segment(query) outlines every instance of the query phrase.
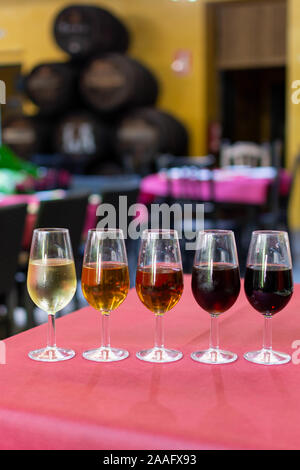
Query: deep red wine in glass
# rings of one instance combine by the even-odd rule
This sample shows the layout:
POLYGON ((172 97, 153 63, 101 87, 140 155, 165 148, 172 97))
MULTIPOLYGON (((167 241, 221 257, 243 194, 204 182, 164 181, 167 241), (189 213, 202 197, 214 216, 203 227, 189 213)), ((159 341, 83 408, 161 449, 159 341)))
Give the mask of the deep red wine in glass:
POLYGON ((292 269, 286 267, 274 265, 268 265, 267 269, 264 271, 261 265, 250 265, 246 267, 245 282, 245 292, 248 300, 254 309, 265 315, 272 316, 284 308, 292 297, 293 289, 293 284, 292 269))
POLYGON ((214 315, 222 313, 226 311, 235 303, 240 291, 240 279, 238 266, 226 263, 216 262, 211 265, 209 264, 201 264, 193 266, 192 277, 192 291, 195 299, 200 306, 206 311, 214 315))
POLYGON ((248 252, 244 286, 246 296, 251 306, 263 316, 264 320, 264 325, 263 344, 261 349, 247 352, 244 354, 244 358, 250 362, 257 364, 268 365, 276 365, 285 364, 291 361, 291 356, 284 352, 273 350, 272 345, 272 317, 285 308, 292 296, 293 290, 292 261, 288 233, 283 231, 265 230, 253 232, 248 252))
POLYGON ((220 314, 230 309, 237 300, 240 290, 240 277, 238 259, 235 241, 234 232, 227 230, 206 230, 198 232, 196 249, 192 274, 192 290, 194 298, 200 307, 210 314, 211 322, 209 348, 204 350, 196 351, 191 354, 192 359, 198 362, 209 364, 227 364, 233 362, 237 359, 237 354, 219 348, 219 335, 218 318, 220 314))

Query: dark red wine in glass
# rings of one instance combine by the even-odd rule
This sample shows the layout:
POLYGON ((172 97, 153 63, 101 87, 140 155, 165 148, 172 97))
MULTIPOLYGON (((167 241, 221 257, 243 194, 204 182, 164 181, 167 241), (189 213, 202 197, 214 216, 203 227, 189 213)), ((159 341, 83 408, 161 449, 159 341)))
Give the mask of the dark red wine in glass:
POLYGON ((256 265, 246 267, 245 282, 245 292, 249 302, 256 310, 264 315, 272 316, 277 313, 285 307, 291 299, 293 292, 293 283, 292 270, 289 268, 276 265, 269 265, 265 271, 263 271, 262 266, 256 265))
POLYGON ((226 311, 235 303, 240 291, 240 278, 238 266, 226 263, 216 262, 211 265, 207 264, 201 264, 193 266, 192 277, 192 290, 194 297, 197 302, 203 309, 211 314, 220 314, 226 311))
POLYGON ((274 351, 272 347, 272 317, 285 308, 292 296, 293 290, 292 262, 288 235, 287 232, 270 230, 268 231, 253 231, 248 252, 247 263, 244 285, 245 293, 250 305, 264 317, 264 327, 263 344, 261 349, 247 352, 243 355, 245 359, 256 364, 269 365, 278 365, 287 363, 291 360, 291 356, 286 353, 278 351, 274 351))
POLYGON ((207 230, 198 232, 197 239, 197 245, 192 274, 192 291, 195 299, 199 306, 210 314, 211 320, 209 349, 192 352, 191 356, 193 360, 207 364, 224 364, 233 362, 237 359, 237 355, 232 352, 223 350, 219 348, 218 320, 219 315, 231 308, 236 301, 240 291, 240 278, 238 260, 234 234, 232 231, 224 230, 207 230))

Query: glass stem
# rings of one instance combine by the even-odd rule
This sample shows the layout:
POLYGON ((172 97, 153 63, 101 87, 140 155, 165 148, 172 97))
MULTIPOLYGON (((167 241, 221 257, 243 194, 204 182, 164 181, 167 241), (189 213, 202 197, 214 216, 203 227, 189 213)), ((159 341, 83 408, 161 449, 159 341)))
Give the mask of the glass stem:
POLYGON ((211 314, 211 318, 210 335, 210 346, 209 344, 210 349, 219 349, 219 329, 218 316, 216 315, 211 314))
POLYGON ((56 340, 55 321, 55 314, 48 314, 48 326, 47 343, 47 347, 50 348, 55 348, 56 346, 56 340))
POLYGON ((102 318, 102 342, 101 347, 110 348, 110 332, 109 323, 110 315, 108 314, 103 313, 101 314, 102 318))
POLYGON ((155 318, 155 348, 164 348, 164 330, 163 315, 156 315, 155 318))
POLYGON ((264 325, 263 344, 263 349, 265 349, 271 351, 272 349, 272 322, 271 324, 272 317, 269 317, 265 316, 264 319, 264 325))

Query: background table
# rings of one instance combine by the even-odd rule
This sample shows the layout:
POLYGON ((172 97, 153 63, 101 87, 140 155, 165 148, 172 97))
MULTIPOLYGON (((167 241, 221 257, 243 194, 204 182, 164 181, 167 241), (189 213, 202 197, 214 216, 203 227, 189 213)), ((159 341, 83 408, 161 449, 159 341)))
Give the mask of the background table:
MULTIPOLYGON (((213 171, 214 177, 214 190, 216 202, 248 204, 249 205, 264 205, 267 201, 269 188, 274 181, 276 173, 274 168, 259 167, 258 168, 217 169, 213 171)), ((186 179, 181 177, 173 177, 172 182, 172 197, 179 198, 185 193, 188 185, 190 198, 205 200, 210 199, 211 195, 211 187, 209 181, 204 180, 208 170, 199 170, 198 174, 204 173, 200 181, 195 178, 186 179)), ((166 172, 162 172, 145 176, 141 182, 140 189, 139 202, 147 204, 152 202, 157 197, 162 197, 167 196, 169 187, 166 172)), ((280 183, 279 190, 281 196, 287 196, 291 183, 291 175, 286 169, 280 169, 280 183)))
MULTIPOLYGON (((240 357, 236 363, 220 366, 200 365, 188 357, 193 350, 207 347, 209 331, 209 316, 198 307, 192 298, 189 276, 186 276, 183 298, 175 308, 166 315, 166 343, 168 347, 180 348, 185 354, 183 359, 177 363, 158 365, 140 362, 135 356, 137 349, 152 346, 154 321, 153 317, 138 300, 135 291, 131 291, 126 301, 112 316, 112 344, 129 348, 130 358, 119 363, 103 364, 86 361, 80 355, 85 349, 98 346, 100 331, 100 316, 89 307, 57 320, 57 344, 76 349, 77 354, 74 359, 56 364, 35 363, 26 356, 29 350, 45 345, 46 324, 6 340, 7 352, 7 365, 0 365, 0 449, 264 449, 300 449, 300 366, 292 363, 284 366, 268 367, 248 363, 242 357, 242 352, 261 346, 263 319, 247 304, 243 291, 235 305, 220 321, 222 346, 237 352, 240 357)), ((300 286, 296 286, 294 296, 287 308, 274 319, 274 346, 292 354, 292 342, 300 338, 299 318, 300 286)))

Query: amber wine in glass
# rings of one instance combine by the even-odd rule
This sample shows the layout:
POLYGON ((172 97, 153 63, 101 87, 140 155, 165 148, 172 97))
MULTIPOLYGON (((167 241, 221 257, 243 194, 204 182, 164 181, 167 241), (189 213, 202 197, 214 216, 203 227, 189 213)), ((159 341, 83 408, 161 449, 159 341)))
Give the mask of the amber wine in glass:
POLYGON ((32 359, 45 362, 55 362, 65 360, 74 357, 75 352, 71 350, 57 347, 55 337, 55 313, 65 307, 70 301, 75 294, 77 282, 75 268, 68 229, 50 229, 35 229, 33 236, 28 271, 27 286, 30 297, 37 306, 48 313, 48 343, 46 348, 30 352, 28 356, 32 359))
POLYGON ((88 263, 83 266, 82 275, 82 287, 85 298, 91 306, 97 310, 104 312, 109 312, 116 309, 126 298, 128 291, 129 277, 128 268, 125 263, 103 262, 101 268, 97 269, 97 263, 88 263))
POLYGON ((83 294, 90 305, 101 313, 102 321, 102 343, 99 348, 87 351, 82 354, 84 358, 92 361, 101 362, 108 362, 119 361, 128 357, 128 351, 118 348, 113 348, 110 346, 109 323, 110 313, 121 305, 125 299, 128 293, 130 285, 126 251, 122 229, 93 229, 89 231, 85 250, 81 282, 83 294))

